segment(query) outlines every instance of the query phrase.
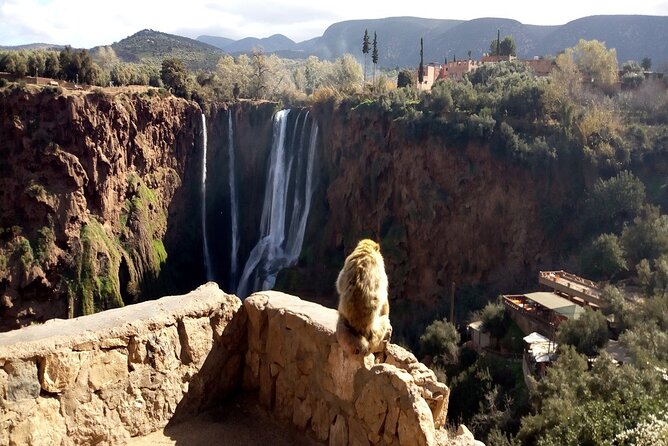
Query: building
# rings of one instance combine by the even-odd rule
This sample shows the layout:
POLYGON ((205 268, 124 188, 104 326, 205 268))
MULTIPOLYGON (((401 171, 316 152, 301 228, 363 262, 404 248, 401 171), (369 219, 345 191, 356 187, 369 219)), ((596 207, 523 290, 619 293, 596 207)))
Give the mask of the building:
POLYGON ((578 319, 584 311, 583 307, 563 297, 552 292, 536 292, 518 295, 502 295, 502 301, 510 316, 515 322, 523 333, 527 334, 537 332, 550 339, 554 339, 555 334, 560 324, 567 319, 578 319))
POLYGON ((526 345, 523 356, 523 370, 527 386, 530 387, 529 382, 526 378, 530 375, 536 379, 540 379, 544 377, 548 366, 557 358, 557 349, 558 345, 535 331, 523 338, 526 345))
POLYGON ((437 79, 439 75, 441 66, 433 62, 425 66, 423 70, 423 80, 420 84, 419 77, 419 67, 416 71, 417 74, 416 79, 416 85, 417 89, 426 91, 430 91, 433 85, 437 79))
POLYGON ((546 286, 566 298, 579 305, 588 306, 598 309, 603 305, 601 298, 601 289, 598 284, 592 281, 561 270, 559 271, 539 271, 539 284, 546 286))
POLYGON ((470 347, 479 352, 490 346, 491 340, 490 334, 484 331, 483 330, 483 321, 475 321, 467 325, 467 330, 471 338, 470 347))
MULTIPOLYGON (((495 56, 485 55, 478 61, 470 59, 448 62, 442 65, 433 62, 424 67, 423 72, 423 82, 416 81, 416 86, 419 90, 430 91, 435 81, 449 79, 457 81, 463 80, 464 76, 475 71, 484 65, 519 60, 514 56, 495 56)), ((527 64, 533 71, 536 76, 545 76, 549 75, 554 66, 554 59, 533 58, 535 59, 520 60, 520 62, 527 64)), ((419 67, 416 73, 419 74, 419 67)))

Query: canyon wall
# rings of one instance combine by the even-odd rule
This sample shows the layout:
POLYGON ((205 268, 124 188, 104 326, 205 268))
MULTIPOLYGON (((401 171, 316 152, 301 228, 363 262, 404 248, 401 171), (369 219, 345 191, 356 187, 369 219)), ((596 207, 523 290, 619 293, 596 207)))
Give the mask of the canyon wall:
POLYGON ((568 224, 559 228, 560 235, 547 234, 551 220, 549 210, 555 208, 569 210, 572 186, 581 183, 582 173, 554 163, 538 173, 518 162, 496 155, 489 145, 476 139, 453 142, 448 136, 426 127, 416 129, 410 121, 396 119, 376 107, 350 106, 344 102, 335 106, 322 104, 313 109, 321 128, 320 167, 318 184, 300 265, 282 273, 280 284, 291 292, 319 299, 329 305, 335 305, 334 282, 345 257, 361 237, 372 237, 380 242, 388 271, 394 318, 423 316, 428 323, 442 310, 447 311, 452 281, 456 283, 458 295, 462 296, 465 289, 480 285, 491 291, 488 299, 495 298, 494 290, 520 291, 528 284, 534 284, 537 271, 560 263, 559 243, 568 230, 568 224), (569 173, 569 182, 559 178, 559 169, 569 173))
MULTIPOLYGON (((0 331, 53 317, 70 317, 191 289, 205 278, 202 242, 201 195, 203 134, 200 106, 181 99, 125 90, 58 93, 46 88, 18 87, 0 91, 0 173, 0 331)), ((558 235, 546 233, 546 228, 564 221, 551 219, 552 210, 570 209, 573 188, 587 175, 574 169, 550 166, 539 172, 496 154, 488 145, 474 139, 451 143, 447 135, 400 120, 379 109, 345 102, 317 104, 308 111, 319 127, 315 159, 314 192, 303 248, 297 265, 279 274, 276 287, 334 306, 336 298, 333 284, 344 258, 360 237, 371 237, 381 242, 389 276, 394 319, 427 323, 446 308, 452 282, 456 282, 459 296, 477 285, 490 293, 483 298, 492 299, 495 291, 519 291, 534 281, 536 270, 560 265, 560 241, 569 225, 560 225, 558 235)), ((272 139, 272 119, 278 104, 245 102, 228 105, 208 105, 205 111, 208 133, 206 215, 213 279, 228 291, 234 291, 238 276, 258 239, 272 139), (230 116, 233 126, 239 229, 237 278, 230 278, 231 225, 228 145, 230 116)), ((290 127, 305 117, 306 109, 290 114, 290 127)))
POLYGON ((164 295, 166 289, 192 289, 200 278, 174 278, 165 267, 168 253, 183 252, 169 260, 173 270, 191 271, 201 263, 191 258, 187 247, 201 242, 200 235, 192 221, 193 207, 198 205, 196 174, 201 168, 195 154, 201 151, 200 109, 196 104, 176 98, 122 91, 64 92, 27 86, 0 90, 0 300, 0 331, 53 317, 70 317, 120 306, 146 297, 164 295))

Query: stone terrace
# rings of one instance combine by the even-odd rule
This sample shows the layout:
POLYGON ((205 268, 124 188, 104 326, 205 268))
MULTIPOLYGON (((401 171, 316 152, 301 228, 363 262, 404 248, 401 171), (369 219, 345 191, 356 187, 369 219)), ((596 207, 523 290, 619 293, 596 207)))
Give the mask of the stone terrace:
POLYGON ((201 426, 203 413, 207 415, 205 423, 216 423, 225 403, 257 401, 271 414, 273 421, 310 439, 332 445, 360 444, 415 445, 478 444, 464 427, 460 436, 448 439, 445 428, 449 389, 437 381, 433 373, 410 353, 392 344, 382 356, 346 357, 337 344, 335 335, 336 311, 279 292, 258 292, 243 303, 235 296, 225 294, 212 282, 186 295, 169 297, 71 320, 57 320, 0 335, 0 445, 126 444, 133 437, 145 437, 168 426, 165 432, 184 426, 201 426))

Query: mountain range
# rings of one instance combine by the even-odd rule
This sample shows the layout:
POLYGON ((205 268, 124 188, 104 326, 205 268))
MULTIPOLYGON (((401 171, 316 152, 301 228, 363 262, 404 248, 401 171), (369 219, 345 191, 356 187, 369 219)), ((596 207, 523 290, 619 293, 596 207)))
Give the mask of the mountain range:
POLYGON ((280 33, 264 38, 248 37, 236 40, 220 36, 202 35, 195 39, 149 30, 143 30, 111 45, 122 60, 130 62, 159 62, 165 57, 181 57, 191 69, 212 69, 220 56, 226 53, 236 55, 250 52, 256 48, 288 58, 305 58, 313 54, 322 59, 332 60, 349 52, 363 61, 361 50, 363 32, 367 29, 372 40, 375 32, 378 36, 379 66, 388 68, 416 66, 419 62, 420 38, 424 40, 424 63, 467 58, 470 50, 472 58, 477 59, 487 52, 498 31, 502 37, 513 36, 519 58, 529 58, 555 55, 567 48, 573 46, 581 39, 603 41, 607 47, 616 49, 618 63, 650 57, 656 70, 668 70, 668 16, 618 15, 584 17, 562 25, 550 26, 527 25, 511 19, 483 18, 468 20, 431 19, 412 17, 394 17, 379 19, 353 20, 334 23, 326 29, 322 36, 297 43, 280 33))
POLYGON ((372 38, 375 31, 378 36, 380 65, 386 67, 415 66, 419 61, 419 47, 420 37, 424 39, 425 62, 437 62, 468 57, 469 50, 473 58, 478 58, 489 49, 490 42, 496 38, 498 29, 502 38, 509 35, 515 40, 518 57, 527 58, 555 55, 567 48, 575 45, 579 39, 595 39, 604 42, 608 48, 616 48, 619 63, 650 57, 655 64, 668 63, 668 16, 616 15, 581 17, 564 25, 550 26, 526 25, 512 19, 484 18, 465 21, 401 17, 378 19, 345 21, 332 24, 320 37, 297 43, 280 34, 263 39, 249 38, 236 41, 213 36, 201 36, 196 39, 211 44, 232 54, 251 51, 255 47, 262 47, 265 52, 304 57, 312 54, 324 59, 333 59, 347 52, 361 57, 361 42, 364 31, 368 30, 372 38))

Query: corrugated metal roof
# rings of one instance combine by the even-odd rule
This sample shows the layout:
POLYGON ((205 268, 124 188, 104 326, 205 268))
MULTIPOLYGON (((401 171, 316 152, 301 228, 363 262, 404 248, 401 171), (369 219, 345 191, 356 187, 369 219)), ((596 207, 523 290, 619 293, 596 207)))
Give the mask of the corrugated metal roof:
POLYGON ((559 313, 571 319, 577 319, 584 310, 582 307, 568 300, 550 292, 535 292, 533 293, 524 294, 527 298, 549 309, 559 313))

